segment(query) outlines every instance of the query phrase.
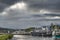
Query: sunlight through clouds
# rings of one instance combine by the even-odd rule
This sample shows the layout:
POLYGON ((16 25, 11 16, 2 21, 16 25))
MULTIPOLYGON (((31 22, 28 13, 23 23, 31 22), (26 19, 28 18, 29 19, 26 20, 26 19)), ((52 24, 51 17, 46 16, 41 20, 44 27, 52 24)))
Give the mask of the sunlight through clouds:
POLYGON ((60 17, 56 16, 54 17, 44 17, 47 19, 60 19, 60 17))
POLYGON ((51 12, 45 9, 41 9, 40 12, 42 14, 46 14, 47 12, 47 14, 51 13, 51 12))
POLYGON ((15 9, 26 10, 27 8, 27 4, 23 2, 20 2, 15 4, 10 7, 11 9, 15 9))
POLYGON ((56 23, 60 24, 60 6, 59 7, 60 3, 60 0, 22 0, 24 1, 20 0, 16 1, 17 0, 6 0, 8 1, 4 0, 4 2, 0 3, 0 12, 1 10, 0 15, 0 24, 1 28, 3 25, 3 27, 14 28, 24 28, 32 26, 37 26, 35 27, 42 26, 44 24, 45 25, 49 25, 50 23, 54 22, 52 23, 56 23), (59 13, 57 13, 58 11, 59 13), (49 24, 48 24, 48 23, 49 23, 49 24))

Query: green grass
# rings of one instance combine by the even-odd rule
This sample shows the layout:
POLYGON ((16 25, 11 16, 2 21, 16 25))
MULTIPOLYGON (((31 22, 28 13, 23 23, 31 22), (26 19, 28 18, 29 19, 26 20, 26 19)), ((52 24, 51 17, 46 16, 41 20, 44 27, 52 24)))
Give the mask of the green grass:
POLYGON ((7 40, 12 38, 14 36, 11 34, 4 34, 0 36, 0 40, 7 40))

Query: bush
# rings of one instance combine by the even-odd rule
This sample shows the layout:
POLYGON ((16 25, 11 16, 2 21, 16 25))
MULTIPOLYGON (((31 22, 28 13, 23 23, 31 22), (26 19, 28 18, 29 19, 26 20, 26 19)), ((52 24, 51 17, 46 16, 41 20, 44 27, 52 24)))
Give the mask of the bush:
POLYGON ((0 36, 0 40, 7 40, 12 38, 14 36, 11 34, 4 34, 0 36))

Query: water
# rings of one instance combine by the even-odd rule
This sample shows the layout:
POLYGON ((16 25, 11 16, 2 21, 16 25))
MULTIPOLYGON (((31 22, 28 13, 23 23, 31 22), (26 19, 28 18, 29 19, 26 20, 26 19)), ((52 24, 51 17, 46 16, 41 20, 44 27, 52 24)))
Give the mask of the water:
POLYGON ((36 37, 32 36, 20 35, 14 35, 12 39, 13 40, 55 40, 52 38, 45 37, 47 38, 41 37, 36 37))

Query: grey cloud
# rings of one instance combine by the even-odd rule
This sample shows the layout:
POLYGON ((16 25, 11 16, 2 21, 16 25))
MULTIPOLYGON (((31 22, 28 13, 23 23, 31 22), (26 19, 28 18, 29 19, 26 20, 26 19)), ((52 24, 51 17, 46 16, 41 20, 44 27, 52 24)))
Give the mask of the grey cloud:
POLYGON ((8 5, 3 3, 0 3, 0 12, 2 12, 8 5))
POLYGON ((10 6, 20 1, 23 1, 21 0, 0 0, 0 12, 2 12, 5 8, 10 6))
MULTIPOLYGON (((60 19, 38 19, 40 20, 36 20, 38 21, 60 21, 60 19)), ((52 23, 53 22, 51 22, 51 23, 52 23)))
MULTIPOLYGON (((50 13, 50 14, 47 14, 47 13, 43 14, 38 12, 38 10, 40 10, 40 9, 49 9, 52 10, 53 9, 53 10, 56 9, 56 10, 59 10, 59 8, 60 8, 59 5, 60 5, 60 3, 59 3, 60 1, 59 0, 24 0, 24 2, 26 2, 28 4, 28 10, 24 11, 23 10, 19 10, 19 9, 8 9, 9 8, 11 7, 10 5, 12 5, 17 2, 16 1, 20 1, 20 0, 14 0, 12 1, 12 0, 6 1, 5 0, 4 1, 2 0, 1 2, 3 3, 6 3, 6 4, 3 4, 3 5, 5 5, 5 6, 3 6, 3 8, 2 9, 4 9, 5 8, 5 10, 3 12, 6 12, 8 15, 7 16, 0 16, 0 25, 1 27, 6 27, 6 28, 26 28, 26 27, 31 27, 31 26, 34 26, 34 27, 39 27, 43 25, 48 25, 52 23, 57 23, 60 24, 59 22, 60 22, 60 18, 59 17, 60 17, 60 13, 58 14, 57 13, 50 13), (36 10, 37 11, 36 14, 35 13, 33 13, 33 11, 30 11, 32 9, 32 10, 36 10), (9 5, 10 7, 7 7, 5 8, 6 5, 9 5), (55 18, 55 19, 52 19, 52 18, 55 18), (55 18, 57 16, 57 18, 55 18), (49 17, 47 18, 47 17, 49 17), (8 9, 8 10, 7 10, 8 9)), ((1 4, 2 5, 2 4, 1 4)), ((0 7, 1 8, 1 7, 0 7)))
POLYGON ((60 9, 60 5, 59 7, 60 3, 60 0, 29 0, 27 1, 29 5, 29 7, 33 8, 42 9, 52 9, 56 10, 60 9))
POLYGON ((31 15, 31 17, 42 17, 42 15, 38 14, 33 14, 35 15, 31 15))
POLYGON ((0 2, 10 5, 11 5, 20 1, 22 0, 0 0, 0 2))
POLYGON ((60 16, 60 14, 55 14, 51 13, 53 14, 45 14, 43 15, 50 16, 60 16))
MULTIPOLYGON (((29 5, 29 8, 34 9, 32 8, 36 9, 34 8, 39 9, 44 9, 42 8, 47 9, 52 9, 56 10, 60 9, 60 5, 59 7, 60 3, 60 0, 23 0, 25 2, 29 5)), ((10 5, 13 5, 15 3, 22 1, 22 0, 0 0, 0 2, 10 5)))

